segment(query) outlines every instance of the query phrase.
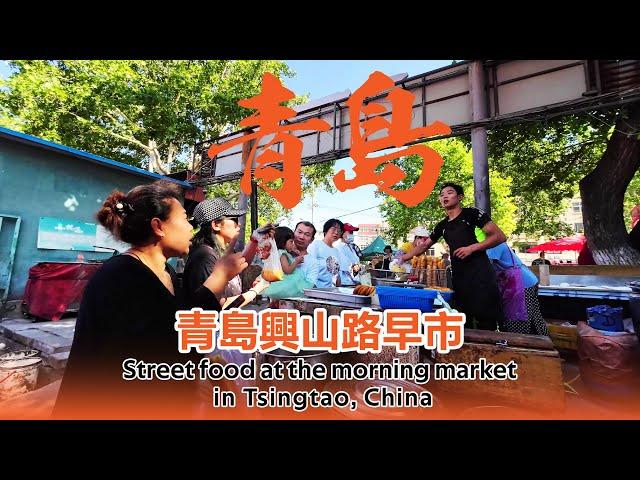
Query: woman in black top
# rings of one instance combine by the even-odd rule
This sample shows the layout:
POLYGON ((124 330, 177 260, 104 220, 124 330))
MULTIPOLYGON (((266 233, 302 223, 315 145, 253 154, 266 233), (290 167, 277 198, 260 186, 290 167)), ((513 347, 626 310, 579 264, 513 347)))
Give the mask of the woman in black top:
MULTIPOLYGON (((204 200, 195 207, 193 214, 193 224, 199 228, 193 240, 183 274, 183 283, 186 296, 191 299, 197 290, 209 276, 220 258, 228 248, 231 241, 239 235, 239 217, 246 214, 246 209, 235 209, 227 200, 220 198, 204 200)), ((249 243, 242 254, 248 263, 251 263, 257 250, 258 241, 256 237, 257 233, 268 236, 272 236, 274 231, 273 226, 269 224, 252 233, 249 243)), ((242 294, 242 282, 239 275, 230 280, 218 297, 220 303, 224 305, 225 299, 242 294)))
POLYGON ((198 307, 208 310, 221 310, 217 297, 228 281, 248 266, 240 254, 222 256, 211 274, 193 296, 193 301, 186 302, 176 280, 175 271, 166 263, 168 258, 187 254, 192 236, 192 229, 181 203, 181 189, 170 181, 159 181, 151 184, 136 187, 127 194, 115 191, 107 198, 96 218, 117 238, 133 246, 125 254, 109 259, 91 279, 85 290, 77 320, 73 343, 53 415, 59 418, 190 418, 197 399, 197 382, 187 380, 149 381, 122 379, 123 361, 130 358, 146 362, 185 363, 190 360, 197 364, 198 354, 179 354, 178 349, 178 334, 174 328, 176 310, 198 307))
POLYGON ((437 224, 431 235, 403 257, 404 261, 423 253, 443 236, 453 254, 451 262, 453 287, 455 294, 454 298, 457 308, 468 316, 466 328, 474 328, 473 317, 477 323, 475 327, 481 329, 494 330, 503 323, 502 300, 498 289, 495 272, 485 250, 506 241, 505 235, 486 213, 474 207, 462 208, 460 202, 463 196, 462 186, 445 182, 440 193, 440 202, 448 216, 437 224), (481 242, 476 238, 475 227, 482 229, 486 234, 486 239, 481 242))

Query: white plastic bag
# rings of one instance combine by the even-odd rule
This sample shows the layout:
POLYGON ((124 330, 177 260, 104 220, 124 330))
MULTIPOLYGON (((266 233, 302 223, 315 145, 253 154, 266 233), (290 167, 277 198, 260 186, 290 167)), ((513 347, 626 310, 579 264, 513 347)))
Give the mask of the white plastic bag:
POLYGON ((273 238, 266 238, 258 244, 258 251, 260 256, 264 262, 262 274, 261 273, 263 279, 269 282, 279 281, 283 279, 284 275, 277 246, 273 238))

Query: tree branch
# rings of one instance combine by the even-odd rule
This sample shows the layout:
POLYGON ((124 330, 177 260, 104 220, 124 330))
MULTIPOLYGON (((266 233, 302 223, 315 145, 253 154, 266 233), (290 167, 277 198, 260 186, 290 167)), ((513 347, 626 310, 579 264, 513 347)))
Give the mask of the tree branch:
POLYGON ((102 132, 120 139, 134 144, 138 146, 148 152, 150 151, 148 147, 136 139, 132 137, 127 137, 116 133, 98 125, 94 122, 69 111, 66 112, 70 114, 82 122, 87 123, 93 128, 102 132))
POLYGON ((167 165, 170 166, 173 162, 174 156, 176 153, 177 149, 173 143, 170 143, 168 149, 167 161, 167 165))
POLYGON ((117 107, 114 107, 114 109, 115 113, 120 115, 132 126, 134 130, 139 131, 141 127, 134 122, 130 119, 129 120, 128 116, 117 107))

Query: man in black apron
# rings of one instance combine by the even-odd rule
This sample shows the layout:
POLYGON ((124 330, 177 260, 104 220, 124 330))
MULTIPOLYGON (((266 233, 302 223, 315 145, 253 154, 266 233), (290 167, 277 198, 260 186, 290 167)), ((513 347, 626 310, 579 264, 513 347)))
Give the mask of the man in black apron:
POLYGON ((502 303, 496 280, 495 272, 484 250, 506 241, 506 236, 485 212, 473 207, 463 208, 460 204, 463 197, 463 188, 457 184, 445 183, 440 189, 440 202, 448 216, 437 224, 429 238, 416 242, 417 246, 403 257, 405 261, 428 250, 436 242, 443 236, 451 251, 452 280, 457 309, 467 315, 466 327, 493 330, 503 322, 502 303), (474 230, 476 226, 486 233, 486 239, 479 243, 474 230))

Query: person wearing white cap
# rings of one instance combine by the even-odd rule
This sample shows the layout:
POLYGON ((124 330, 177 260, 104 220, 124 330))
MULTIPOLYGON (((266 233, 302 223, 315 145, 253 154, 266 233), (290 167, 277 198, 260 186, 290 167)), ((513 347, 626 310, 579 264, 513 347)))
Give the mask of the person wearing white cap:
POLYGON ((342 242, 336 244, 335 247, 338 251, 339 255, 341 285, 346 286, 360 283, 360 263, 361 253, 359 248, 355 245, 353 232, 360 229, 348 223, 343 224, 342 242))
POLYGON ((421 226, 422 227, 417 227, 413 230, 414 236, 413 245, 414 247, 418 246, 418 243, 425 240, 430 237, 430 233, 426 228, 421 226))
POLYGON ((425 227, 421 226, 417 227, 413 230, 413 231, 415 238, 422 237, 427 237, 429 236, 429 232, 425 227))

